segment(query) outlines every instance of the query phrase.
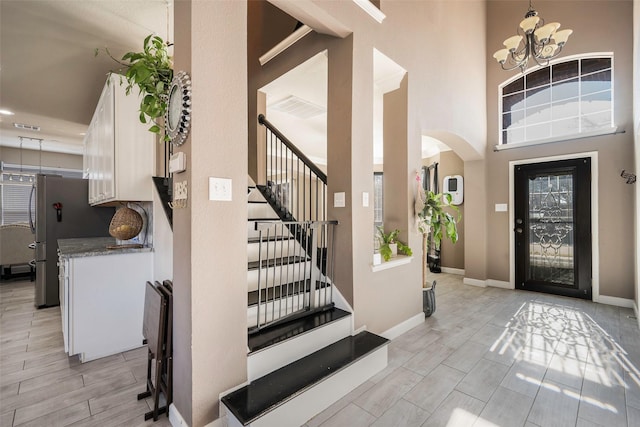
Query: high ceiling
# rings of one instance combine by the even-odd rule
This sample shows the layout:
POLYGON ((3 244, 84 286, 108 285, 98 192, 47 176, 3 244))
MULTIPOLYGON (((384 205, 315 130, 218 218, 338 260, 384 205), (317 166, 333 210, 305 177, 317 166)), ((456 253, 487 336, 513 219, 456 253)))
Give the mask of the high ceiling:
POLYGON ((153 33, 165 39, 170 38, 172 33, 172 8, 169 0, 43 0, 0 0, 0 108, 15 112, 12 116, 0 115, 0 145, 18 147, 22 135, 25 148, 39 149, 39 142, 30 138, 43 139, 42 150, 81 154, 83 135, 91 119, 108 71, 117 69, 117 64, 105 55, 94 56, 95 48, 107 48, 118 58, 128 51, 139 51, 146 36, 153 33), (40 126, 40 132, 14 128, 14 123, 40 126))
MULTIPOLYGON (((82 154, 82 142, 102 89, 108 71, 117 69, 117 64, 103 53, 94 56, 94 49, 107 47, 119 59, 126 51, 141 51, 143 38, 152 33, 171 41, 173 32, 173 0, 0 0, 0 108, 15 112, 12 116, 0 115, 0 146, 19 147, 21 136, 24 149, 39 149, 41 138, 43 151, 82 154), (40 131, 15 128, 14 123, 40 127, 40 131)), ((326 109, 326 55, 320 55, 312 61, 266 87, 271 102, 292 95, 326 109)), ((282 123, 300 124, 305 138, 294 138, 303 150, 320 163, 326 163, 326 113, 311 119, 297 120, 290 116, 282 123)), ((376 81, 381 82, 398 71, 386 66, 382 61, 376 72, 376 81)))

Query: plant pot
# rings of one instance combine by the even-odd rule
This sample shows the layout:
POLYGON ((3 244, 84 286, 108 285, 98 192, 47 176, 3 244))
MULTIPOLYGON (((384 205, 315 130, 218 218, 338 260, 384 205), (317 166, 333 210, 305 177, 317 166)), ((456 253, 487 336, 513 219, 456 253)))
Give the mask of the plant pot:
POLYGON ((436 285, 436 281, 434 281, 431 286, 432 287, 427 288, 423 288, 423 311, 426 317, 430 317, 436 310, 435 289, 436 285))
POLYGON ((390 242, 389 247, 391 251, 391 257, 396 257, 397 255, 397 243, 391 243, 390 242))

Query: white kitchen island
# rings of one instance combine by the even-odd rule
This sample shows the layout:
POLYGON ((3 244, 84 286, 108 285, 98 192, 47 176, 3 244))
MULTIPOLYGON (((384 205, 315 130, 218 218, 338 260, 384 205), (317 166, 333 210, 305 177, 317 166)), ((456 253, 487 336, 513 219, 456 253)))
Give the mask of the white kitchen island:
POLYGON ((142 328, 143 324, 145 284, 153 278, 153 256, 151 248, 106 249, 115 243, 115 239, 111 238, 58 239, 60 275, 60 302, 65 349, 69 356, 78 355, 81 363, 143 346, 142 328))

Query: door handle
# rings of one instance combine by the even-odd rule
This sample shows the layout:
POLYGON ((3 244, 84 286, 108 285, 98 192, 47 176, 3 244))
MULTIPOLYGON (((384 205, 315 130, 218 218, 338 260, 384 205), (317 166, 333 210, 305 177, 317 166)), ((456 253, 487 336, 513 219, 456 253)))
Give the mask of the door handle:
POLYGON ((517 227, 513 230, 517 233, 521 234, 523 233, 523 229, 521 227, 517 227))

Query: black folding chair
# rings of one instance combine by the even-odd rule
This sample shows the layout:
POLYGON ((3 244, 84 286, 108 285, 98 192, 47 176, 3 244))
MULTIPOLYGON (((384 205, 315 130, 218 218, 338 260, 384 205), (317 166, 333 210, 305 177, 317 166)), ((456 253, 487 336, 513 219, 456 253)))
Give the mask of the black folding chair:
MULTIPOLYGON (((154 403, 153 410, 145 413, 145 420, 152 418, 156 421, 159 415, 168 411, 169 402, 160 408, 160 395, 163 390, 162 383, 162 377, 166 370, 166 338, 168 298, 162 288, 147 281, 145 291, 145 298, 143 328, 143 335, 147 341, 148 351, 147 387, 145 392, 138 394, 137 398, 139 400, 152 396, 154 403), (152 368, 155 363, 155 373, 152 368)), ((165 400, 167 400, 167 394, 164 390, 165 400)))

